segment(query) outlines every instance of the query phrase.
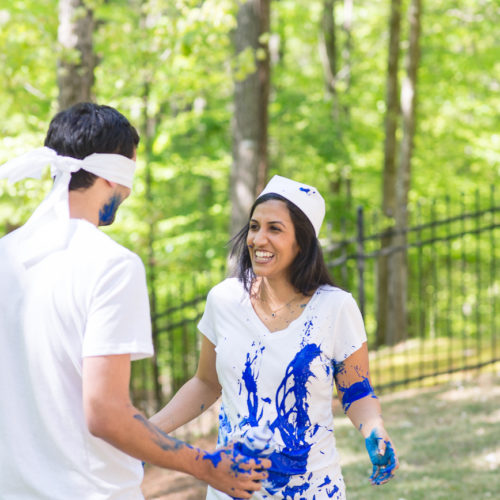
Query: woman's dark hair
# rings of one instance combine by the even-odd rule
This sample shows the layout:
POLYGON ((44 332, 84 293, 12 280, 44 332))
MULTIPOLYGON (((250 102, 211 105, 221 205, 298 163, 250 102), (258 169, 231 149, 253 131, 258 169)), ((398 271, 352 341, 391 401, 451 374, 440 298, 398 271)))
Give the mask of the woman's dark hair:
MULTIPOLYGON (((107 153, 120 154, 129 158, 133 158, 134 152, 139 142, 139 136, 136 130, 123 115, 112 107, 85 102, 73 106, 56 114, 50 123, 44 145, 54 150, 60 155, 82 159, 94 153, 107 153)), ((97 176, 84 170, 80 170, 72 174, 69 189, 74 190, 92 186, 97 176)))
MULTIPOLYGON (((283 201, 287 206, 295 231, 295 237, 300 250, 290 267, 290 277, 292 285, 300 292, 306 295, 310 295, 322 284, 334 285, 327 269, 319 242, 312 224, 305 214, 294 204, 280 195, 273 193, 268 193, 258 198, 254 203, 250 211, 250 220, 256 207, 260 204, 270 200, 276 200, 283 201)), ((230 242, 232 246, 230 256, 236 258, 236 267, 233 274, 243 283, 245 289, 248 293, 256 276, 253 271, 247 243, 247 238, 250 224, 246 224, 230 242)))

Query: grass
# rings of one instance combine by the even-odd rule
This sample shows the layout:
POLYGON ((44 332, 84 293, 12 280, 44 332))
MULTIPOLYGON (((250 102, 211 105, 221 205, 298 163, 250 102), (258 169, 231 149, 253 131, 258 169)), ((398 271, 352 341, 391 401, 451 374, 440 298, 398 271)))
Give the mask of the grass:
POLYGON ((395 478, 385 485, 377 487, 371 486, 368 480, 371 470, 363 440, 347 418, 337 412, 335 416, 337 445, 342 456, 342 467, 349 500, 374 500, 383 498, 389 500, 465 500, 472 499, 477 500, 498 498, 500 486, 500 370, 497 365, 498 372, 485 374, 466 381, 455 381, 438 387, 403 391, 381 397, 385 422, 398 452, 400 467, 395 478))
POLYGON ((476 339, 467 339, 438 337, 433 339, 412 339, 392 347, 383 347, 377 350, 372 349, 370 353, 370 369, 372 382, 375 387, 385 387, 395 384, 407 388, 417 388, 442 382, 454 378, 446 372, 455 372, 459 373, 468 367, 472 367, 500 359, 500 347, 493 343, 490 338, 483 338, 479 344, 476 339), (404 385, 399 383, 406 380, 411 380, 404 385), (443 376, 439 376, 440 372, 443 376))

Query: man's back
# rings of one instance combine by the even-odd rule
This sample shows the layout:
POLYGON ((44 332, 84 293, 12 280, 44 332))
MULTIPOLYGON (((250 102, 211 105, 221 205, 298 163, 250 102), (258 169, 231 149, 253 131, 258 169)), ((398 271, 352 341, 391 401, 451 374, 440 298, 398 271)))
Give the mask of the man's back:
POLYGON ((137 256, 114 242, 91 224, 82 220, 71 220, 71 239, 66 247, 25 268, 18 260, 17 233, 12 234, 0 241, 0 269, 2 301, 0 320, 0 379, 4 388, 0 402, 0 490, 3 499, 49 498, 53 500, 72 498, 93 499, 114 497, 109 494, 114 491, 117 499, 141 498, 139 487, 143 472, 140 463, 102 440, 91 435, 85 423, 82 399, 82 356, 102 355, 129 352, 136 358, 152 354, 148 328, 149 314, 143 266, 137 256))

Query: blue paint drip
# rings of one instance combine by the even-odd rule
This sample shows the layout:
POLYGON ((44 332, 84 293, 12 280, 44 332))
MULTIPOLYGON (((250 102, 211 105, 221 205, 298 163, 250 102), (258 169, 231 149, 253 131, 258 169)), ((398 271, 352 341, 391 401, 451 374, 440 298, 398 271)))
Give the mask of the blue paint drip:
POLYGON ((290 500, 294 500, 296 494, 301 494, 309 489, 310 484, 306 482, 301 485, 298 485, 293 487, 287 486, 283 489, 282 493, 283 497, 283 500, 287 500, 289 498, 290 500))
POLYGON ((373 388, 368 378, 364 377, 362 381, 355 383, 348 387, 343 387, 339 385, 338 388, 342 393, 342 405, 345 413, 350 407, 352 403, 367 396, 371 396, 372 398, 376 398, 373 388))
POLYGON ((304 347, 307 343, 311 335, 311 331, 313 327, 314 326, 312 321, 310 320, 306 322, 305 321, 304 326, 305 328, 302 335, 301 347, 304 347))
POLYGON ((218 444, 224 446, 228 445, 228 436, 230 436, 232 432, 232 428, 231 423, 225 411, 224 406, 221 406, 219 417, 219 427, 218 444))
POLYGON ((300 187, 299 190, 308 194, 309 194, 311 190, 308 188, 300 187))
POLYGON ((102 207, 99 211, 99 219, 100 225, 109 225, 113 222, 118 208, 122 200, 119 195, 115 194, 110 198, 109 202, 102 207))
MULTIPOLYGON (((271 486, 268 490, 273 493, 287 485, 291 475, 305 474, 307 467, 307 460, 311 446, 306 440, 306 434, 311 424, 308 414, 307 397, 308 393, 306 385, 309 379, 314 375, 310 369, 311 362, 321 354, 320 347, 315 344, 308 344, 298 352, 287 368, 284 378, 278 388, 276 395, 277 418, 271 425, 271 429, 279 428, 285 447, 279 453, 275 452, 269 457, 272 463, 269 473, 268 481, 271 486)), ((287 494, 301 493, 303 486, 287 487, 287 494)))
POLYGON ((365 439, 365 445, 371 461, 373 465, 373 470, 370 479, 373 484, 379 485, 388 480, 392 477, 394 469, 396 465, 396 458, 394 450, 390 442, 385 440, 386 448, 383 455, 379 453, 379 443, 383 438, 379 436, 375 428, 371 433, 369 437, 365 439))
POLYGON ((317 487, 320 488, 327 485, 331 483, 331 480, 328 475, 326 477, 325 475, 324 482, 320 485, 317 487))
POLYGON ((256 378, 252 370, 252 365, 258 357, 255 355, 252 360, 247 352, 247 357, 244 370, 242 376, 247 392, 247 404, 249 413, 248 417, 241 422, 240 427, 245 425, 258 426, 262 415, 263 409, 261 409, 260 415, 257 415, 258 411, 258 406, 257 385, 256 378))
POLYGON ((330 491, 326 490, 328 497, 332 498, 339 490, 338 486, 336 485, 333 486, 335 487, 331 490, 330 491))

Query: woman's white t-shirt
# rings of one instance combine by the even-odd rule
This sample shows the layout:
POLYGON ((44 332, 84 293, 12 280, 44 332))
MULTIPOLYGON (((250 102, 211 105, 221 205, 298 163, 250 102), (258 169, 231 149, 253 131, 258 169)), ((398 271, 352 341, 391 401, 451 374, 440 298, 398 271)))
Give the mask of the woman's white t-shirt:
MULTIPOLYGON (((199 324, 200 331, 215 345, 217 374, 222 388, 222 402, 218 444, 222 446, 245 435, 250 427, 270 425, 279 451, 273 454, 270 478, 263 489, 251 498, 344 499, 344 489, 333 431, 332 402, 335 364, 340 363, 361 347, 366 340, 364 324, 357 304, 350 294, 336 287, 322 286, 317 289, 300 316, 285 329, 271 333, 254 311, 248 294, 237 278, 230 278, 215 286, 209 293, 204 314, 199 324)), ((207 499, 228 499, 228 496, 209 488, 207 499)))

